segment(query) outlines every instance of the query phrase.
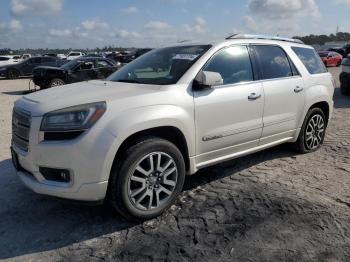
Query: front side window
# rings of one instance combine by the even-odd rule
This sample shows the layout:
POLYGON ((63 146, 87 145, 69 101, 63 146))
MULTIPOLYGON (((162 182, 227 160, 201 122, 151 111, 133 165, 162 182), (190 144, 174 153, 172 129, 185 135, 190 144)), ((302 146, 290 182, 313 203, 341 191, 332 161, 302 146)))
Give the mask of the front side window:
POLYGON ((310 74, 320 74, 328 72, 324 64, 319 56, 314 49, 308 48, 296 47, 292 47, 292 49, 296 54, 305 66, 310 74))
POLYGON ((224 85, 234 84, 236 83, 253 81, 253 74, 251 62, 248 50, 246 46, 232 46, 219 51, 209 60, 209 62, 204 66, 203 71, 209 71, 218 73, 222 76, 224 85))
POLYGON ((89 70, 93 69, 93 64, 95 64, 91 61, 84 61, 86 62, 82 62, 76 69, 78 71, 85 70, 89 70))
POLYGON ((209 45, 193 45, 189 46, 179 46, 156 49, 141 56, 120 69, 106 79, 110 81, 138 83, 145 84, 166 85, 175 84, 185 73, 211 46, 209 45))
POLYGON ((258 58, 262 75, 262 79, 272 79, 288 77, 293 76, 293 70, 291 66, 288 58, 286 54, 283 49, 277 46, 259 45, 254 47, 258 58))
POLYGON ((98 60, 96 66, 97 68, 101 68, 108 67, 113 66, 107 62, 108 61, 102 60, 98 60))

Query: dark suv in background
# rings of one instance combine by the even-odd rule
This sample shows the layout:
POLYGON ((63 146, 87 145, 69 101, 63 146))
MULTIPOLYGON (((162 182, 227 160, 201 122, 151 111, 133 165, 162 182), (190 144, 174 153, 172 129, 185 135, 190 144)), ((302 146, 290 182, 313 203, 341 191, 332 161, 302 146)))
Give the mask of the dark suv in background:
POLYGON ((91 80, 96 79, 104 79, 114 72, 120 68, 113 60, 99 57, 89 57, 85 58, 81 57, 71 61, 58 68, 53 67, 43 66, 36 67, 33 71, 33 79, 34 83, 42 89, 50 88, 50 87, 68 84, 78 82, 91 80))
POLYGON ((48 57, 41 56, 43 57, 33 57, 19 62, 15 64, 6 65, 0 67, 0 76, 6 77, 10 79, 16 79, 22 76, 31 76, 32 72, 35 67, 42 66, 59 67, 65 63, 67 62, 56 57, 48 57))

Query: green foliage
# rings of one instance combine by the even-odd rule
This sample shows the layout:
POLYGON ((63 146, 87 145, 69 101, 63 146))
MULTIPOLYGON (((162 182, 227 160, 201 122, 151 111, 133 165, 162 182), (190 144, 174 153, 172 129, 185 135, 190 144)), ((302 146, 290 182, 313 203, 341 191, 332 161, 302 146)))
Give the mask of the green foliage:
POLYGON ((316 44, 323 45, 328 42, 345 42, 349 41, 350 43, 350 33, 343 32, 339 32, 335 35, 336 34, 324 35, 316 35, 312 34, 307 36, 297 36, 293 37, 293 38, 302 40, 305 44, 314 45, 316 44))

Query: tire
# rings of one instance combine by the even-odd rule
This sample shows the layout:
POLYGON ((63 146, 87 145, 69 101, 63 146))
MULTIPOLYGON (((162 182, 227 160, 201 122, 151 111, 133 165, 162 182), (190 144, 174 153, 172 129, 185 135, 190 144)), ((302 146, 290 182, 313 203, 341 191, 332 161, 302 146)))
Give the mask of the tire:
POLYGON ((309 110, 306 116, 300 132, 299 136, 297 140, 294 144, 296 151, 300 153, 309 153, 318 150, 323 143, 327 126, 327 122, 323 111, 319 108, 313 108, 309 110))
POLYGON ((9 79, 14 79, 12 80, 17 79, 20 77, 20 72, 18 70, 12 69, 8 71, 7 76, 9 79))
POLYGON ((55 78, 50 81, 50 85, 48 86, 53 87, 58 86, 65 85, 65 83, 62 79, 58 78, 55 78))
POLYGON ((147 138, 139 142, 127 149, 122 158, 117 160, 112 169, 111 176, 109 180, 108 199, 113 208, 119 212, 122 216, 132 220, 144 220, 153 218, 162 214, 165 210, 171 206, 182 189, 185 177, 185 165, 183 156, 177 147, 172 143, 166 140, 158 138, 147 138), (160 168, 157 168, 160 154, 160 168), (153 159, 152 163, 154 168, 152 173, 151 159, 153 159))

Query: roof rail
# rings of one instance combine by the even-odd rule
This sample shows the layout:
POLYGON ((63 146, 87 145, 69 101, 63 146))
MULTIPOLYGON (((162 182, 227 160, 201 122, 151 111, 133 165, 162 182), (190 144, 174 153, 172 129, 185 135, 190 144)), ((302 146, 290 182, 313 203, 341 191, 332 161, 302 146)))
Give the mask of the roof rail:
POLYGON ((234 39, 260 39, 273 40, 280 41, 291 42, 295 43, 304 44, 304 42, 298 39, 287 38, 275 36, 258 35, 248 34, 234 34, 224 39, 227 39, 225 40, 234 39))

